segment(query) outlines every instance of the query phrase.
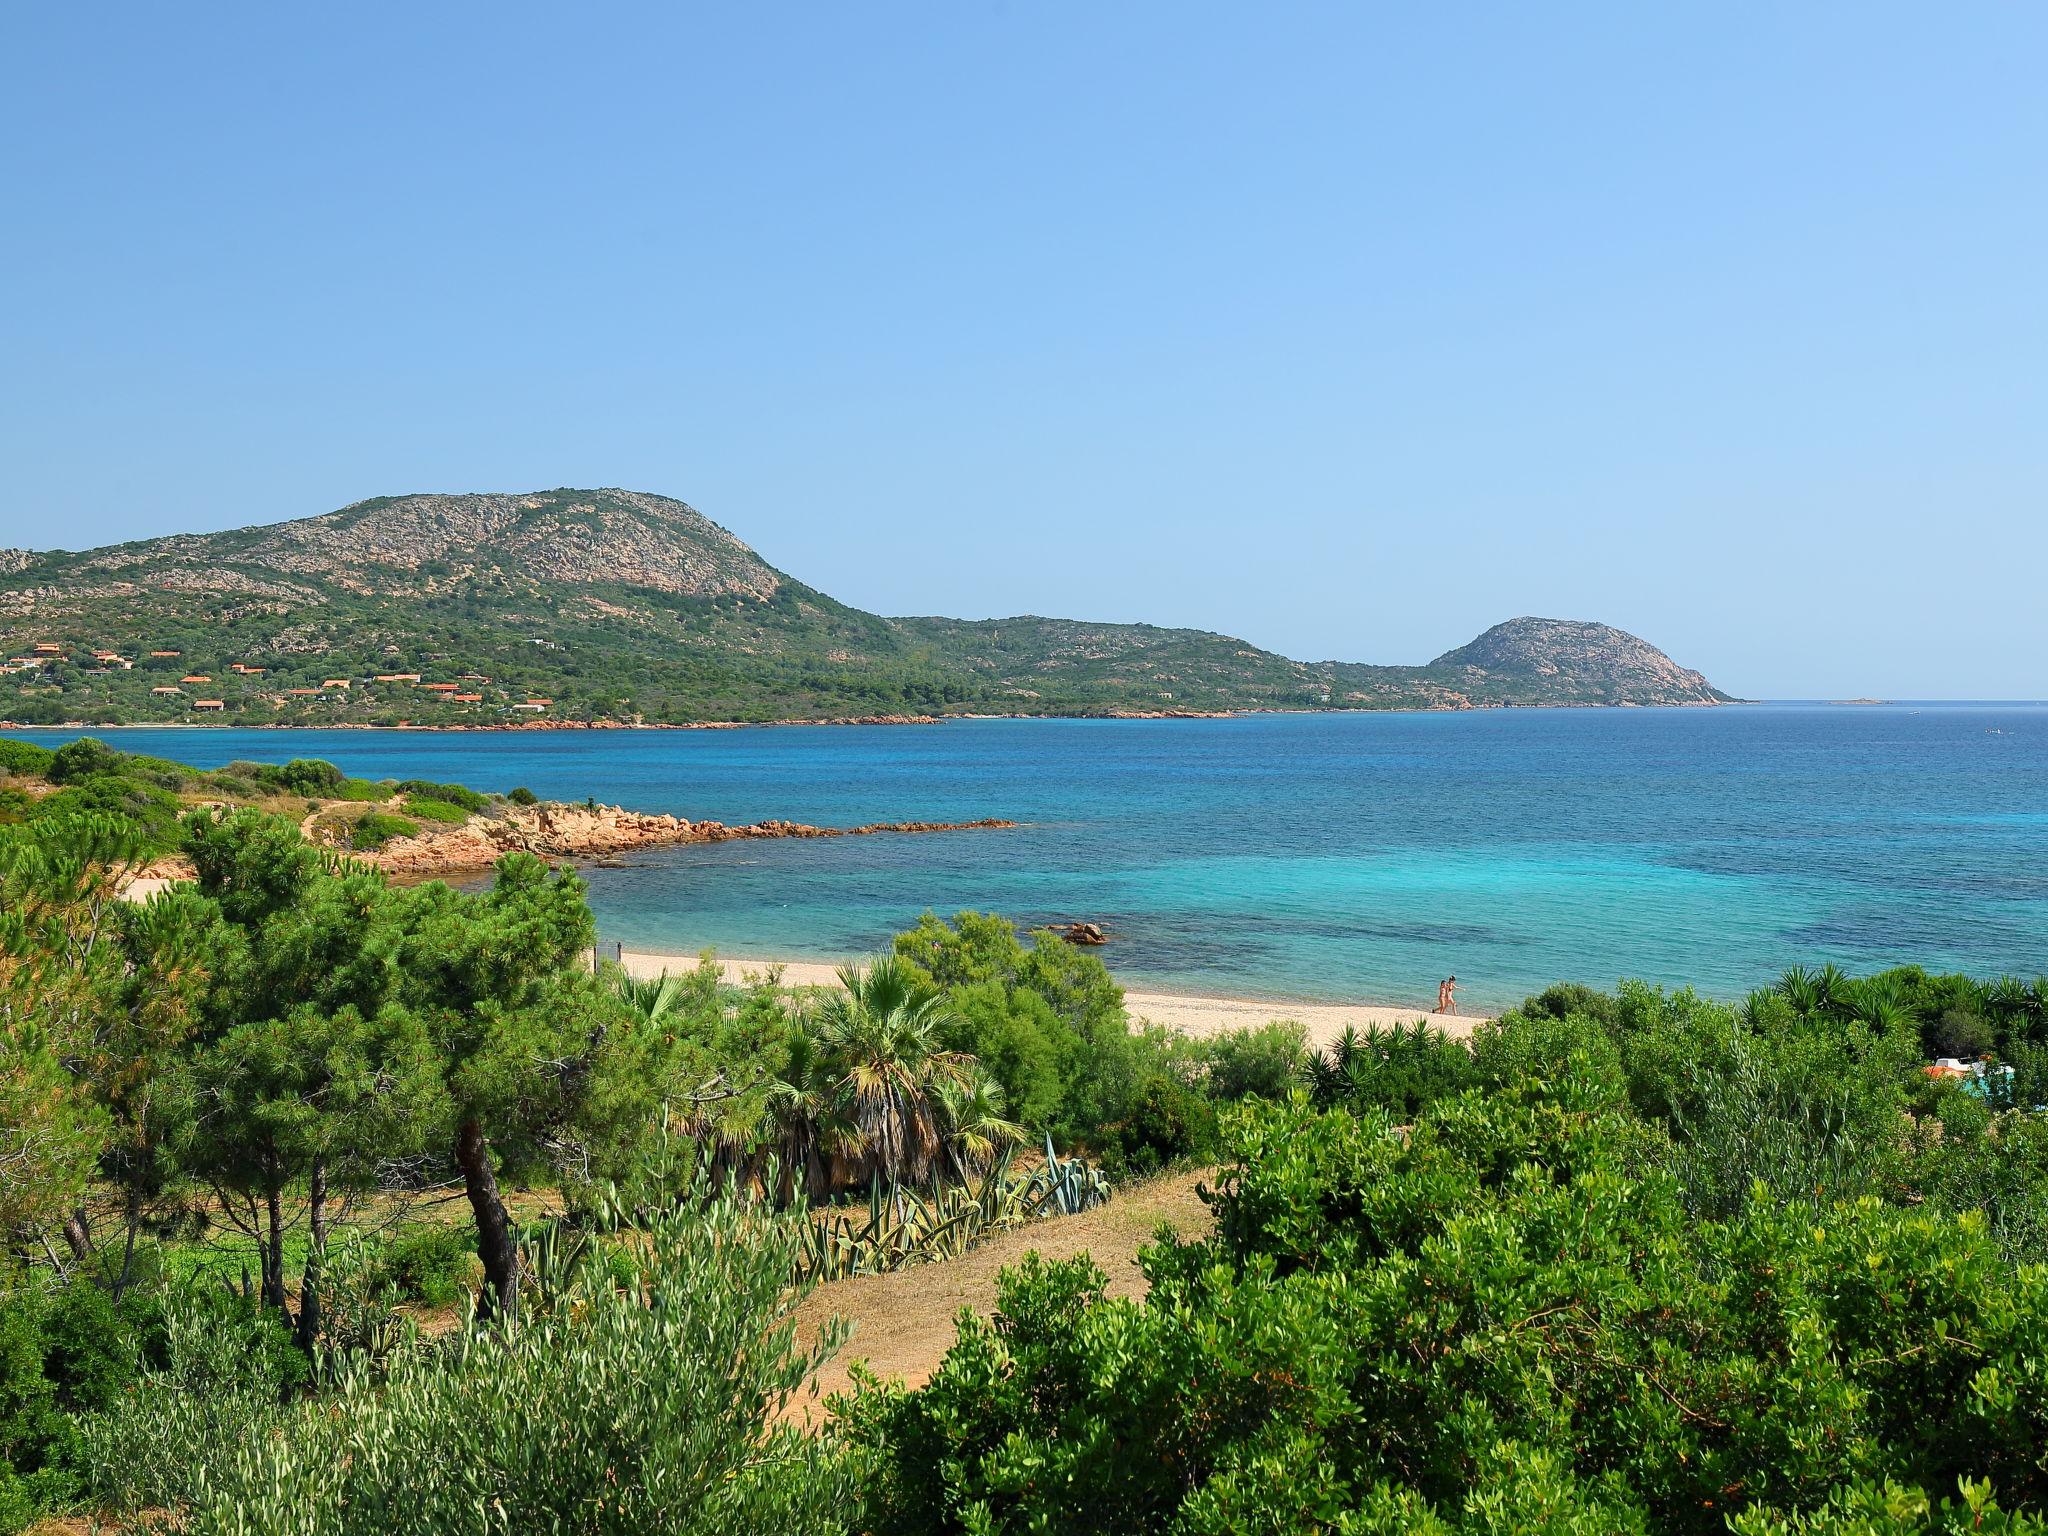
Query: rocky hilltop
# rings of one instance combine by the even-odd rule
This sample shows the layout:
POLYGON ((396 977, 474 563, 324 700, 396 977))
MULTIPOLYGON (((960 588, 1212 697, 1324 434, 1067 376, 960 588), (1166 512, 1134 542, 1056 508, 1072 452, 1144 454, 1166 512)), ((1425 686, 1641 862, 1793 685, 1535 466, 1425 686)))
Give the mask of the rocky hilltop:
POLYGON ((1172 716, 1263 709, 1699 703, 1726 697, 1646 643, 1601 625, 1517 619, 1423 667, 1295 661, 1225 634, 1028 616, 986 621, 883 617, 846 606, 770 565, 739 539, 680 500, 603 488, 508 495, 415 495, 367 500, 321 516, 216 533, 179 535, 78 552, 0 552, 0 721, 97 725, 170 720, 243 725, 560 726, 810 720, 921 719, 975 713, 1172 716))
POLYGON ((1522 679, 1533 693, 1554 692, 1580 702, 1623 704, 1708 704, 1730 702, 1730 696, 1714 688, 1701 673, 1682 667, 1649 642, 1610 626, 1592 622, 1523 617, 1495 625, 1474 640, 1435 659, 1430 670, 1457 673, 1469 678, 1480 692, 1522 679))
POLYGON ((784 579, 742 542, 683 502, 644 493, 603 490, 522 495, 415 495, 363 501, 322 516, 223 533, 178 536, 91 552, 77 560, 78 569, 161 578, 168 570, 218 572, 249 567, 330 581, 347 591, 413 594, 424 590, 489 589, 507 583, 576 586, 626 586, 664 594, 768 600, 784 579))

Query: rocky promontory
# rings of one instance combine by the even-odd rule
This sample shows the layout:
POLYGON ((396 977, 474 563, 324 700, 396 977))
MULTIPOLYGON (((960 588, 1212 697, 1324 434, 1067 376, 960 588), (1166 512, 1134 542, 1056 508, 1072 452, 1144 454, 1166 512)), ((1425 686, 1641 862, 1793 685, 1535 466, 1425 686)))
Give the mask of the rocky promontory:
POLYGON ((645 848, 754 839, 803 839, 1015 828, 1016 822, 993 818, 954 823, 919 821, 871 823, 853 827, 825 827, 778 819, 738 825, 630 811, 618 806, 541 802, 531 806, 507 805, 490 813, 474 815, 459 826, 427 825, 415 836, 394 839, 378 849, 353 856, 396 875, 420 878, 488 868, 507 852, 524 851, 546 858, 569 860, 604 858, 645 848))

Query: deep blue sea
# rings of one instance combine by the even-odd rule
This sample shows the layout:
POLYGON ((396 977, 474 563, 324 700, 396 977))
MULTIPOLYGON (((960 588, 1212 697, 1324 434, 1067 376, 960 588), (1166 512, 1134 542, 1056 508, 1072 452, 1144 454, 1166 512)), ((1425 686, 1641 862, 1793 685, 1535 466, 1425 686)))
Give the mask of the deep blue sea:
MULTIPOLYGON (((736 822, 781 816, 820 824, 1008 817, 1028 823, 1017 831, 714 845, 647 852, 586 874, 604 937, 651 948, 838 958, 877 945, 924 910, 994 909, 1024 922, 1094 919, 1116 934, 1104 957, 1127 983, 1273 999, 1430 1002, 1439 976, 1458 975, 1461 1002, 1497 1009, 1561 977, 1605 985, 1631 975, 1735 997, 1794 963, 1833 961, 1857 971, 1910 960, 1984 974, 2048 972, 2048 706, 1946 705, 1279 715, 1192 721, 964 721, 929 727, 796 727, 704 732, 475 733, 191 730, 101 731, 117 745, 202 765, 320 755, 363 777, 426 777, 736 822)), ((18 732, 49 743, 77 733, 18 732)))

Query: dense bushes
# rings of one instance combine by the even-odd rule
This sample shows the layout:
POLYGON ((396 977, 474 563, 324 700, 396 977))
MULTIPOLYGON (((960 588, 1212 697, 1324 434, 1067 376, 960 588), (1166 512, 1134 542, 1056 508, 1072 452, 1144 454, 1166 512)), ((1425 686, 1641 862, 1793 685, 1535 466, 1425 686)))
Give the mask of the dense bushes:
POLYGON ((164 1329, 158 1300, 133 1294, 117 1302, 105 1288, 87 1283, 55 1284, 50 1277, 18 1276, 0 1286, 0 1488, 0 1531, 14 1531, 43 1509, 67 1503, 81 1490, 81 1471, 91 1463, 80 1451, 79 1416, 104 1411, 117 1402, 144 1364, 161 1353, 164 1329))
MULTIPOLYGON (((1047 931, 1032 935, 1027 944, 1001 916, 963 911, 949 924, 928 913, 896 940, 896 952, 946 1011, 941 1033, 948 1047, 974 1056, 999 1083, 1012 1118, 1095 1155, 1114 1172, 1149 1172, 1176 1161, 1204 1161, 1215 1155, 1214 1112, 1206 1091, 1208 1068, 1203 1048, 1159 1029, 1134 1030, 1124 1008, 1122 991, 1100 960, 1047 931)), ((1256 1074, 1271 1082, 1287 1048, 1275 1038, 1233 1045, 1229 1073, 1237 1090, 1256 1074), (1268 1059, 1263 1067, 1252 1063, 1262 1051, 1268 1059)))
POLYGON ((459 784, 449 784, 417 779, 410 779, 397 783, 396 790, 407 797, 409 804, 417 806, 422 802, 437 801, 452 805, 472 814, 481 813, 489 807, 489 797, 459 784))
POLYGON ((377 811, 368 811, 349 823, 348 846, 355 851, 373 851, 396 839, 415 836, 420 830, 419 823, 406 817, 377 811))
POLYGON ((0 737, 0 771, 11 775, 30 776, 47 776, 54 756, 53 750, 14 738, 0 737))
POLYGON ((462 825, 468 821, 470 812, 447 800, 415 795, 407 796, 403 809, 405 816, 416 821, 429 821, 444 825, 462 825))
POLYGON ((1711 1532, 1741 1510, 1810 1509, 1886 1479, 1938 1495, 1985 1476, 2009 1505, 2048 1497, 2048 1269, 2010 1267, 1982 1222, 1864 1200, 1834 1205, 1752 1200, 1723 1221, 1693 1215, 1668 1135, 1633 1111, 1611 1080, 1583 1081, 1569 1069, 1550 1083, 1436 1099, 1402 1135, 1391 1114, 1258 1105, 1234 1115, 1214 1240, 1150 1252, 1148 1301, 1108 1301, 1088 1264, 1028 1265, 1008 1279, 995 1323, 968 1322, 937 1376, 919 1393, 871 1389, 849 1408, 849 1433, 872 1457, 875 1526, 904 1531, 1546 1530, 1711 1532))
POLYGON ((435 1536, 459 1530, 616 1533, 840 1530, 854 1493, 847 1463, 793 1425, 773 1425, 776 1411, 804 1388, 823 1346, 798 1342, 787 1281, 795 1258, 795 1218, 774 1219, 722 1197, 648 1220, 630 1251, 587 1247, 565 1265, 541 1264, 536 1300, 517 1328, 462 1333, 439 1345, 401 1348, 376 1371, 356 1363, 321 1401, 288 1410, 257 1404, 166 1374, 145 1379, 125 1417, 154 1427, 165 1444, 209 1447, 190 1457, 179 1487, 135 1483, 125 1501, 187 1505, 180 1529, 198 1536, 290 1531, 297 1536, 435 1536), (201 1440, 223 1400, 250 1416, 201 1440))
MULTIPOLYGON (((1109 1300, 1087 1262, 1027 1265, 1009 1277, 993 1324, 968 1322, 936 1377, 919 1392, 871 1387, 847 1408, 847 1433, 870 1461, 871 1519, 879 1529, 1234 1532, 1238 1530, 1704 1532, 2043 1530, 2033 1517, 2048 1489, 2048 1119, 2003 1108, 1986 1084, 1931 1083, 1918 1072, 1924 1026, 1952 1012, 1959 985, 1931 982, 1911 1005, 1872 1006, 1883 987, 1798 973, 1738 1009, 1634 984, 1609 994, 1557 987, 1478 1033, 1470 1053, 1425 1030, 1351 1036, 1307 1064, 1302 1096, 1228 1112, 1214 1239, 1150 1251, 1146 1302, 1109 1300)), ((2007 987, 2002 1040, 2028 1050, 2027 989, 2007 987)))

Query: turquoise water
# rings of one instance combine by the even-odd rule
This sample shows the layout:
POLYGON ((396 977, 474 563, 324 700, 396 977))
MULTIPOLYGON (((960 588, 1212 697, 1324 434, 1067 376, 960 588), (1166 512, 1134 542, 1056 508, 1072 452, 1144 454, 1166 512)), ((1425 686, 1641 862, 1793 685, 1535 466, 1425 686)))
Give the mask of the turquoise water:
POLYGON ((1013 831, 652 850, 586 873, 604 936, 633 946, 835 958, 877 945, 923 910, 998 909, 1020 920, 1095 919, 1115 931, 1106 958, 1127 983, 1276 998, 1429 1002, 1438 976, 1456 972, 1462 1001, 1498 1008, 1560 977, 1604 985, 1631 974, 1735 996, 1797 961, 1863 969, 1910 960, 1985 974, 2048 971, 2048 708, 2029 706, 1838 707, 1776 705, 1712 710, 1564 710, 1250 717, 1223 721, 963 721, 936 727, 818 727, 709 732, 477 733, 166 730, 100 732, 121 746, 204 765, 322 755, 366 777, 423 776, 737 822, 780 816, 822 824, 1010 817, 1029 824, 1013 831))

